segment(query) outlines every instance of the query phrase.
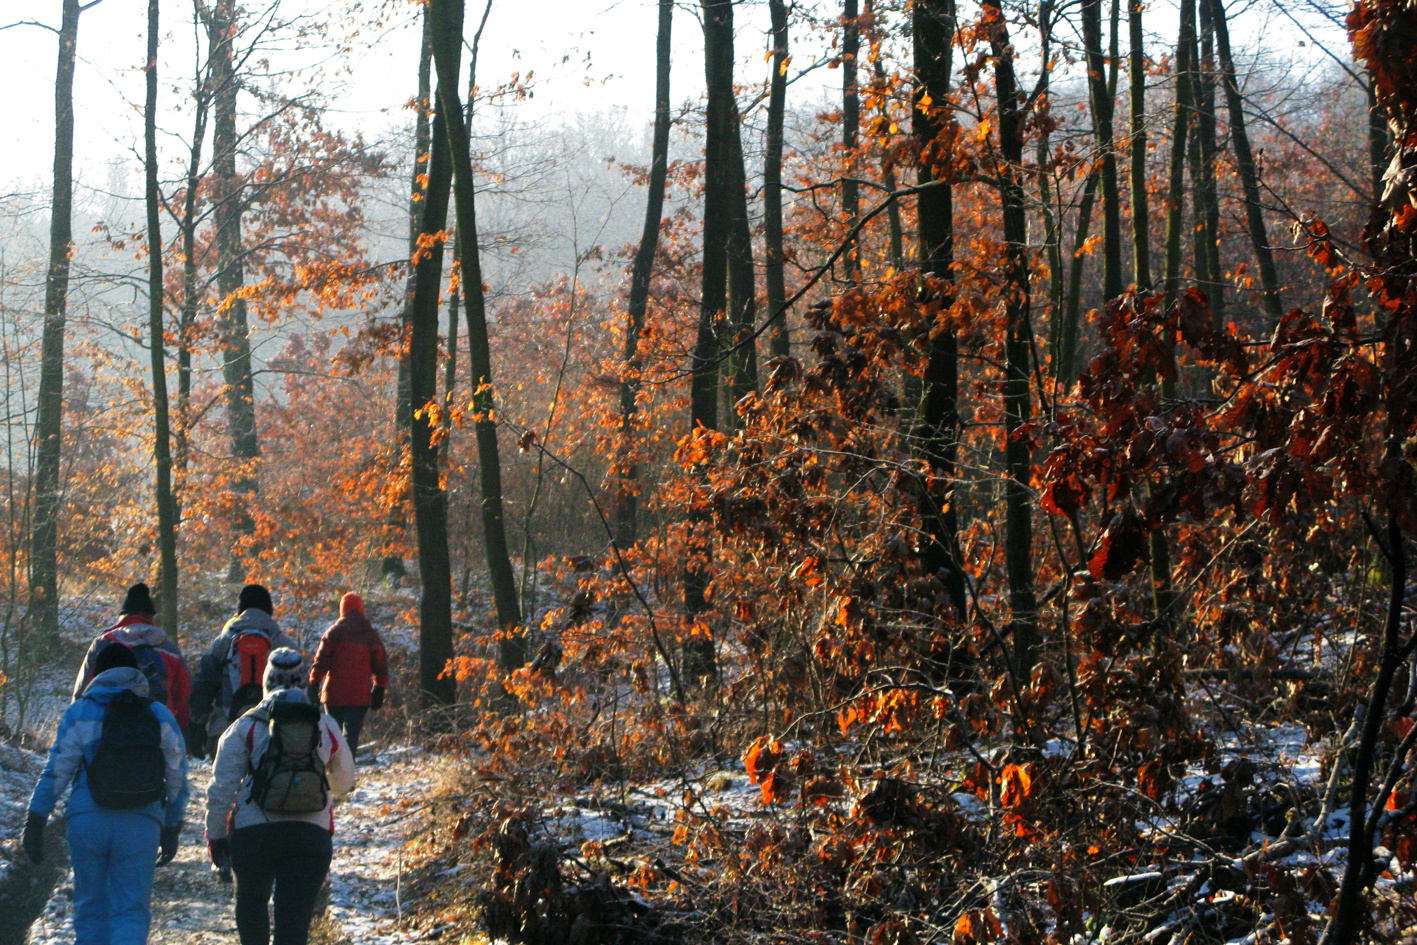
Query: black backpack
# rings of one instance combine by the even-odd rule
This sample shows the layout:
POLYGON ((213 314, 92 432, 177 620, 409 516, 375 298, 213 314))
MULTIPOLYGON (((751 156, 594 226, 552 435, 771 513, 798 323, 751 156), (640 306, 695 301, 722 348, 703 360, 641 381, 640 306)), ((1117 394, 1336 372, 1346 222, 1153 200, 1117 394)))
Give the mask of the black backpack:
POLYGON ((147 679, 149 688, 148 696, 152 701, 167 704, 168 698, 168 669, 162 654, 153 646, 145 644, 128 645, 117 639, 110 632, 104 634, 104 639, 108 640, 108 646, 118 645, 127 646, 136 658, 139 667, 147 679))
MULTIPOLYGON (((323 761, 319 757, 322 713, 319 708, 307 702, 277 702, 268 709, 256 709, 246 715, 267 724, 269 737, 263 753, 251 766, 251 800, 265 811, 288 814, 311 813, 325 809, 329 801, 329 786, 323 761)), ((254 726, 247 733, 249 752, 252 747, 254 726)))
POLYGON ((123 689, 115 695, 105 709, 98 744, 93 757, 85 763, 89 792, 97 805, 111 809, 130 809, 145 806, 163 799, 165 795, 166 762, 161 743, 161 724, 149 700, 123 689))

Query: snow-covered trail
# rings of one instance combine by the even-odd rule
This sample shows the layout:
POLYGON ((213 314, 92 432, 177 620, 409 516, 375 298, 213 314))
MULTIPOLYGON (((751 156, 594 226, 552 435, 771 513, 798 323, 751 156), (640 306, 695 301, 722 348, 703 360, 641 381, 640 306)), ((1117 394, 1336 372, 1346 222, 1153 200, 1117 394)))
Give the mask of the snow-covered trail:
MULTIPOLYGON (((398 929, 403 846, 436 774, 437 760, 414 748, 386 750, 357 767, 357 785, 336 808, 336 834, 325 915, 315 921, 312 945, 400 945, 415 939, 398 929)), ((150 945, 238 945, 233 906, 233 885, 221 883, 207 859, 202 826, 206 787, 210 780, 210 767, 196 762, 190 772, 192 796, 177 858, 170 865, 158 869, 154 881, 150 945)), ((28 945, 67 945, 72 942, 72 874, 66 872, 26 939, 28 945)))

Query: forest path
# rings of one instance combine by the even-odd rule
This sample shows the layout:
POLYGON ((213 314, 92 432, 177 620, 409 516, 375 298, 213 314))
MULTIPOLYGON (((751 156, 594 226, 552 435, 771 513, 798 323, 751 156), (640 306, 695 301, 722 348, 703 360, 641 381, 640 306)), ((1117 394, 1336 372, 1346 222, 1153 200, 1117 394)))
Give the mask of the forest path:
MULTIPOLYGON (((356 788, 337 806, 334 860, 322 899, 323 910, 312 925, 311 945, 391 945, 412 940, 408 934, 397 929, 403 857, 401 853, 411 814, 420 809, 438 763, 414 748, 381 752, 375 763, 358 765, 356 788)), ((189 770, 191 798, 177 856, 170 865, 158 868, 154 877, 149 945, 239 945, 234 920, 233 885, 222 883, 211 867, 203 837, 205 794, 211 775, 209 764, 194 763, 189 770)), ((72 945, 72 873, 64 862, 64 873, 40 916, 31 926, 26 945, 72 945)), ((64 858, 63 844, 54 844, 53 854, 64 858)))
MULTIPOLYGON (((210 767, 195 763, 188 771, 192 797, 177 856, 172 863, 155 871, 151 901, 152 919, 148 941, 152 945, 238 945, 232 900, 234 886, 220 882, 207 857, 200 814, 205 804, 205 792, 210 779, 210 767)), ((32 926, 28 938, 29 945, 59 945, 73 942, 72 913, 72 872, 66 866, 66 873, 54 891, 45 909, 32 926)))

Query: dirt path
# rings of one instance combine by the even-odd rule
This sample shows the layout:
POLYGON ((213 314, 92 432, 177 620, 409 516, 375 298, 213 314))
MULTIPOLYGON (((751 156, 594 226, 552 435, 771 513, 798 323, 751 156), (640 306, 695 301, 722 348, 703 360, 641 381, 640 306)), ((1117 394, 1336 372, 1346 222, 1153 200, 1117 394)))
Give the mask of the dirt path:
MULTIPOLYGON (((335 855, 320 912, 312 926, 311 945, 391 945, 411 940, 397 929, 399 877, 403 864, 399 852, 412 812, 418 809, 430 784, 428 757, 407 749, 383 755, 381 764, 358 766, 356 787, 336 809, 335 855)), ((190 770, 191 800, 176 860, 155 872, 149 945, 238 945, 233 906, 233 885, 221 883, 207 857, 201 820, 211 767, 195 762, 190 770)), ((64 873, 42 913, 30 929, 27 945, 72 945, 72 880, 61 844, 51 844, 52 859, 62 863, 64 873)))
MULTIPOLYGON (((199 814, 210 778, 210 769, 196 763, 190 771, 192 798, 177 857, 172 863, 155 871, 149 945, 237 945, 232 904, 232 885, 220 883, 207 858, 199 814)), ((44 911, 30 929, 29 945, 61 945, 73 942, 72 919, 72 872, 66 871, 44 911)))

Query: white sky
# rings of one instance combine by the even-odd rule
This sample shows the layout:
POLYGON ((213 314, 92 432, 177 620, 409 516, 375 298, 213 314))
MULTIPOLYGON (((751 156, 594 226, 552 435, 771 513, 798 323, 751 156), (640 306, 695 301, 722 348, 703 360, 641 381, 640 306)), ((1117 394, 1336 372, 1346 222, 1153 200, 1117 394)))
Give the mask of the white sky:
MULTIPOLYGON (((629 127, 648 125, 652 106, 656 0, 495 0, 482 41, 479 77, 484 89, 516 72, 536 71, 535 99, 516 106, 522 116, 553 116, 623 107, 629 110, 629 127)), ((81 185, 102 189, 110 177, 109 164, 122 161, 125 173, 139 176, 146 18, 146 0, 102 0, 81 16, 76 84, 76 175, 81 185)), ((411 122, 404 105, 415 89, 417 31, 412 0, 246 0, 247 7, 258 10, 277 2, 284 12, 311 10, 320 20, 370 18, 376 10, 385 16, 385 27, 368 29, 350 42, 354 53, 316 64, 312 50, 289 55, 289 61, 307 67, 301 81, 317 73, 346 87, 327 123, 375 137, 385 128, 411 122)), ((17 189, 47 194, 53 147, 53 86, 56 34, 31 25, 0 29, 0 82, 5 90, 2 124, 11 137, 0 153, 0 196, 17 189)), ((189 130, 190 119, 170 112, 187 104, 195 63, 191 0, 164 0, 160 101, 160 143, 168 162, 180 153, 189 130)), ((700 26, 694 16, 695 0, 681 0, 674 19, 673 102, 698 99, 703 85, 700 26)), ((763 3, 747 2, 737 6, 737 81, 755 84, 766 78, 766 14, 763 3)), ((1283 35, 1285 47, 1299 37, 1289 24, 1259 3, 1231 0, 1232 30, 1238 48, 1254 35, 1283 35)), ((58 25, 60 0, 0 0, 0 27, 28 18, 58 25)), ((789 94, 795 106, 809 105, 840 80, 840 73, 820 70, 789 94)), ((1170 0, 1157 0, 1149 15, 1149 30, 1160 51, 1174 41, 1170 0)), ((793 25, 794 69, 812 58, 803 51, 807 30, 793 25)), ((482 13, 484 0, 466 0, 469 37, 482 13)), ((835 7, 838 0, 821 0, 822 8, 835 7)))
MULTIPOLYGON (((495 0, 480 48, 479 79, 485 88, 519 71, 536 70, 535 99, 519 107, 536 116, 624 106, 647 121, 652 108, 654 39, 657 17, 655 0, 495 0)), ((80 17, 76 87, 76 175, 91 186, 103 187, 109 161, 137 162, 140 147, 147 3, 142 0, 103 0, 80 17)), ((11 140, 0 152, 0 194, 16 189, 46 188, 52 162, 53 103, 56 33, 32 25, 0 29, 0 81, 5 89, 4 123, 11 140)), ((364 129, 371 136, 384 127, 411 121, 403 106, 416 89, 417 32, 408 0, 386 0, 387 27, 353 40, 354 53, 316 67, 349 89, 334 104, 345 120, 329 119, 333 124, 364 129)), ((160 67, 159 107, 165 110, 178 108, 191 85, 194 68, 190 2, 166 0, 162 9, 165 57, 160 67)), ((681 9, 675 13, 674 100, 697 97, 703 83, 698 22, 681 9)), ((59 0, 0 0, 0 26, 34 18, 58 26, 59 0)), ((160 147, 177 148, 189 132, 187 118, 160 118, 160 133, 169 132, 160 147)), ((741 34, 739 53, 759 62, 764 40, 751 28, 741 34)), ((484 7, 479 0, 469 0, 468 35, 472 33, 484 7)), ((284 8, 330 8, 307 0, 284 0, 284 8)), ((339 11, 351 5, 343 1, 329 6, 339 11)))

